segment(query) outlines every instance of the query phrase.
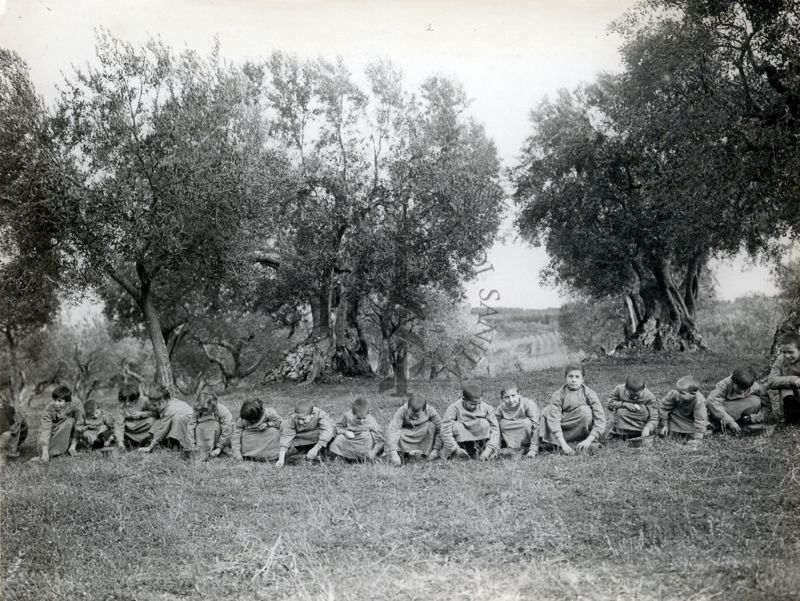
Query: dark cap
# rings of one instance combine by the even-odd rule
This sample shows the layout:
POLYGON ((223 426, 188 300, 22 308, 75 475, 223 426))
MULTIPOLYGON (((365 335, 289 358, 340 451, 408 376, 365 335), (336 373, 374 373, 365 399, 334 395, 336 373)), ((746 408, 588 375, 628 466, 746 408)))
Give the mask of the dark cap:
POLYGON ((463 384, 462 395, 463 400, 471 401, 476 402, 482 400, 482 392, 481 387, 477 384, 471 383, 463 384))

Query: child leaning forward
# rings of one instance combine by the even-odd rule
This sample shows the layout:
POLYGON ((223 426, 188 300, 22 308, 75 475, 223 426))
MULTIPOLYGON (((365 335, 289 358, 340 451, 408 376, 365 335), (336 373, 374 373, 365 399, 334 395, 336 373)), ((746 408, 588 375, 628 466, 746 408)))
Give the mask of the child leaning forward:
POLYGON ((386 431, 386 453, 393 464, 397 466, 402 464, 401 454, 410 457, 420 456, 433 460, 438 457, 443 443, 441 436, 441 419, 435 408, 427 404, 425 399, 409 394, 407 402, 397 409, 386 431))
POLYGON ((656 397, 646 386, 644 378, 638 374, 629 374, 624 384, 617 385, 608 396, 606 406, 613 416, 610 434, 623 439, 628 439, 641 437, 646 438, 656 431, 658 424, 658 403, 656 397))
POLYGON ((188 452, 192 449, 189 439, 188 424, 190 419, 193 415, 193 408, 182 400, 172 398, 168 389, 162 385, 149 387, 145 392, 150 400, 150 408, 156 413, 156 420, 153 424, 151 430, 152 436, 148 445, 139 449, 139 452, 146 453, 151 452, 156 446, 161 444, 172 449, 181 449, 188 452))
POLYGON ((673 434, 686 438, 691 437, 695 443, 703 439, 705 434, 708 423, 705 397, 699 392, 699 384, 693 376, 684 376, 677 381, 676 388, 670 391, 663 397, 659 406, 660 436, 664 437, 673 434))
POLYGON ((148 402, 140 394, 140 389, 138 385, 128 384, 122 386, 118 393, 119 404, 114 419, 114 440, 118 450, 124 450, 126 445, 137 447, 147 443, 151 437, 151 429, 156 419, 155 412, 148 409, 148 402))
POLYGON ((218 456, 223 453, 231 454, 231 441, 235 425, 231 412, 223 405, 219 403, 217 397, 212 393, 204 391, 198 397, 187 425, 187 432, 189 448, 200 460, 218 456))
POLYGON ((113 442, 114 434, 114 417, 102 409, 94 399, 89 399, 84 406, 85 415, 84 422, 77 427, 80 434, 79 442, 89 448, 103 448, 108 450, 113 442))
POLYGON ((331 417, 323 410, 315 406, 309 400, 302 400, 295 403, 294 411, 283 424, 280 440, 280 451, 276 466, 280 467, 284 465, 287 455, 299 453, 305 453, 305 458, 310 461, 315 460, 322 449, 326 448, 334 436, 336 427, 331 417))
POLYGON ((252 398, 244 401, 240 409, 240 418, 235 425, 231 442, 233 457, 240 461, 247 459, 258 461, 276 461, 279 455, 282 419, 275 409, 265 406, 261 399, 252 398))
POLYGON ((328 450, 335 455, 350 460, 375 460, 384 448, 384 437, 382 428, 371 414, 368 400, 358 396, 354 401, 350 410, 345 413, 336 424, 336 435, 330 444, 328 450))
POLYGON ((760 432, 764 429, 764 423, 771 413, 772 408, 768 393, 756 379, 756 372, 752 367, 744 366, 735 368, 731 375, 717 383, 714 389, 707 398, 707 408, 709 421, 714 429, 726 431, 736 434, 744 434, 760 432))
POLYGON ((445 411, 441 424, 441 432, 444 450, 442 455, 445 459, 453 457, 462 459, 477 458, 484 461, 495 457, 500 444, 500 429, 494 410, 490 405, 482 400, 482 388, 476 383, 465 383, 462 388, 462 398, 449 406, 445 411))

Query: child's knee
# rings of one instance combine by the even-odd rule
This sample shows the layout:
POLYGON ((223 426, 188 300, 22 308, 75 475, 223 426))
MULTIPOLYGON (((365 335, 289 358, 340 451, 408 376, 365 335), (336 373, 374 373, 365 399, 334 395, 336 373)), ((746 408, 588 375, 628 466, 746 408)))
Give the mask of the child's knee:
POLYGON ((467 430, 466 426, 461 422, 456 422, 453 424, 452 431, 454 436, 461 437, 466 434, 467 430))
POLYGON ((591 409, 588 405, 584 405, 579 408, 580 419, 582 423, 590 425, 593 421, 593 414, 591 409))
POLYGON ((756 396, 751 396, 746 399, 747 403, 742 413, 744 414, 757 413, 762 410, 762 401, 760 397, 756 396))

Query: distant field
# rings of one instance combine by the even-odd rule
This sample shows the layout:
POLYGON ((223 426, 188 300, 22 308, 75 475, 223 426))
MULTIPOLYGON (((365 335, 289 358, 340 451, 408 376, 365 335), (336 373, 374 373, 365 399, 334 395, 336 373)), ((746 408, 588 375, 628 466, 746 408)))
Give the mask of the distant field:
MULTIPOLYGON (((55 459, 45 467, 18 460, 2 468, 1 576, 4 599, 270 599, 326 600, 335 599, 485 600, 562 599, 611 600, 799 599, 800 591, 800 431, 782 429, 773 438, 728 439, 713 437, 695 452, 678 443, 661 441, 650 450, 611 446, 591 457, 544 456, 528 461, 501 460, 487 464, 438 461, 395 469, 382 462, 374 465, 294 465, 282 470, 266 465, 220 460, 199 465, 167 452, 106 457, 84 453, 75 460, 55 459)), ((589 362, 587 383, 603 395, 630 370, 643 371, 657 396, 667 391, 677 377, 693 371, 707 391, 733 364, 748 360, 708 355, 589 362)), ((373 398, 376 416, 384 425, 400 400, 378 392, 376 383, 309 387, 272 386, 231 395, 223 400, 235 411, 247 395, 265 396, 285 415, 297 397, 307 396, 337 415, 356 393, 373 398)), ((522 391, 542 405, 562 380, 558 369, 518 375, 522 391)), ((442 410, 459 395, 456 381, 414 381, 411 388, 442 410)), ((500 379, 482 379, 488 401, 495 405, 500 379)), ((27 459, 35 453, 31 441, 22 450, 27 459)))
POLYGON ((578 360, 579 354, 569 351, 563 343, 557 331, 547 330, 536 333, 513 337, 500 334, 487 345, 487 349, 470 374, 474 377, 482 377, 521 376, 527 372, 544 370, 561 366, 572 360, 578 360))

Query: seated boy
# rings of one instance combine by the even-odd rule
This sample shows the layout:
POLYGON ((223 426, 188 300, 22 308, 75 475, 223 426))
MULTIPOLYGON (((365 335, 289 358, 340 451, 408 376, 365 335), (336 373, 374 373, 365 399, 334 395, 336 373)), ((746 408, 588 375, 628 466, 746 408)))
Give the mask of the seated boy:
POLYGON ((109 447, 113 441, 114 431, 114 418, 109 414, 101 409, 98 403, 93 399, 89 399, 84 406, 85 417, 83 423, 77 427, 80 434, 79 442, 91 448, 100 448, 109 447))
POLYGON ((350 410, 345 413, 336 424, 336 435, 330 444, 328 450, 335 455, 350 460, 375 460, 384 448, 384 437, 382 428, 371 414, 369 404, 366 399, 359 397, 354 400, 350 410))
POLYGON ((329 444, 335 433, 335 425, 331 417, 323 410, 314 406, 309 400, 302 400, 295 404, 294 411, 284 423, 280 441, 280 451, 276 466, 280 467, 284 465, 287 454, 304 453, 307 460, 312 461, 318 457, 319 452, 329 444))
POLYGON ((756 372, 751 366, 735 368, 732 375, 720 381, 709 395, 707 399, 707 409, 710 422, 715 430, 727 430, 735 434, 756 432, 763 430, 763 424, 772 411, 771 402, 767 392, 760 383, 756 381, 756 372))
POLYGON ((173 449, 182 449, 187 452, 191 450, 188 431, 188 423, 193 414, 193 408, 182 400, 172 398, 168 389, 162 385, 148 387, 144 392, 150 401, 150 409, 156 413, 156 419, 151 428, 151 439, 148 445, 138 450, 143 453, 149 453, 158 445, 163 443, 166 447, 173 449))
POLYGON ((28 430, 27 420, 22 412, 17 410, 11 405, 4 402, 0 402, 0 452, 7 458, 14 458, 19 457, 19 448, 27 438, 28 430))
POLYGON ((676 388, 668 392, 662 399, 659 407, 660 435, 664 437, 670 434, 676 434, 686 437, 692 436, 693 441, 698 442, 704 438, 708 422, 705 397, 699 392, 699 384, 693 376, 684 376, 677 381, 676 388))
POLYGON ((436 459, 439 455, 442 445, 440 416, 434 407, 427 405, 426 400, 416 398, 413 394, 409 394, 407 402, 396 410, 386 432, 386 452, 391 462, 397 466, 402 465, 401 453, 405 455, 426 457, 430 460, 436 459))
POLYGON ((777 390, 782 401, 785 422, 789 424, 800 425, 800 334, 787 334, 781 338, 777 357, 769 374, 767 383, 769 389, 777 390))
POLYGON ((201 392, 188 422, 187 428, 189 447, 201 459, 219 456, 222 452, 231 453, 231 441, 235 425, 231 412, 223 405, 219 403, 216 395, 208 392, 201 392))
POLYGON ((462 389, 462 399, 450 405, 445 412, 441 424, 441 432, 445 458, 455 457, 460 458, 474 458, 478 457, 482 460, 492 459, 500 445, 500 430, 493 408, 482 400, 482 391, 479 385, 472 383, 466 383, 462 389))
POLYGON ((610 434, 624 439, 628 439, 641 437, 645 438, 649 436, 658 428, 658 403, 656 397, 646 386, 644 378, 636 373, 627 376, 625 383, 616 386, 608 396, 606 406, 613 416, 612 427, 610 434))
POLYGON ((529 451, 532 436, 535 436, 538 430, 540 418, 540 412, 535 402, 519 395, 518 387, 513 383, 507 383, 502 387, 500 392, 501 402, 495 410, 495 415, 499 424, 501 448, 506 448, 515 453, 521 453, 529 451))
POLYGON ((584 367, 579 363, 569 363, 564 370, 565 384, 554 393, 548 406, 543 410, 538 435, 531 445, 529 456, 535 456, 541 447, 550 450, 559 450, 566 455, 573 455, 577 451, 591 450, 599 446, 598 441, 605 431, 606 425, 605 411, 596 393, 584 384, 584 367), (569 443, 575 443, 574 448, 569 443))
POLYGON ((67 453, 72 456, 77 454, 76 450, 79 434, 77 427, 84 419, 84 411, 80 400, 72 399, 70 387, 62 385, 54 389, 52 393, 52 400, 45 408, 41 417, 39 431, 39 441, 41 449, 41 456, 33 459, 39 461, 46 462, 52 457, 67 453))
POLYGON ((278 458, 280 449, 281 417, 273 408, 267 407, 258 397, 245 400, 240 409, 240 417, 235 426, 231 442, 233 457, 240 461, 246 459, 258 461, 274 461, 278 458))
POLYGON ((148 408, 148 403, 140 394, 139 385, 128 384, 122 386, 117 394, 119 403, 114 420, 114 438, 116 446, 119 450, 124 450, 126 444, 133 446, 139 446, 147 442, 151 437, 151 429, 156 419, 153 411, 148 408))

